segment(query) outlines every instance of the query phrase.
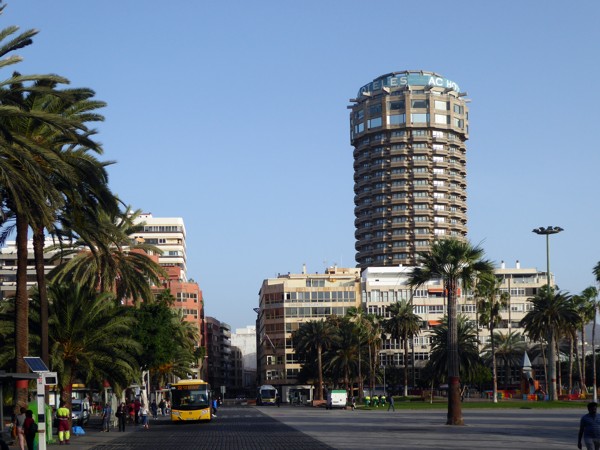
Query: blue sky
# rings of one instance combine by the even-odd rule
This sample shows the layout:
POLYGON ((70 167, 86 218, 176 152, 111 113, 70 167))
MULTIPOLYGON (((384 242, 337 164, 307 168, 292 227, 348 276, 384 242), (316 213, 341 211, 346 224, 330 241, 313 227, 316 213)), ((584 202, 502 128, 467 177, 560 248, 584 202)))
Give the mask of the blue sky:
POLYGON ((104 159, 118 161, 110 170, 110 185, 128 204, 159 217, 183 216, 187 227, 189 276, 198 281, 204 293, 207 313, 238 328, 254 322, 261 281, 281 273, 300 272, 305 262, 309 272, 322 272, 328 265, 354 266, 353 170, 347 105, 359 88, 385 72, 428 69, 457 82, 470 97, 470 139, 468 143, 468 224, 470 241, 482 244, 490 260, 546 270, 545 241, 530 231, 538 226, 559 225, 566 231, 551 238, 551 267, 561 288, 576 294, 594 282, 591 269, 600 259, 598 183, 599 147, 594 130, 600 121, 600 47, 600 1, 525 1, 323 1, 153 1, 11 0, 1 18, 3 26, 41 29, 33 45, 18 52, 26 60, 15 68, 24 73, 57 73, 70 79, 73 86, 92 87, 107 104, 99 136, 105 147, 104 159))

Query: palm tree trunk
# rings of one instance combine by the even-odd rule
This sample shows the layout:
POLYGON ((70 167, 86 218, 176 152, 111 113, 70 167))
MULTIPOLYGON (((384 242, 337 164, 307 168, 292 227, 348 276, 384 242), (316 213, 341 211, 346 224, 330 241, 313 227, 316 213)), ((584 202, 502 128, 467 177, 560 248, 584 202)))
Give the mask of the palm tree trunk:
POLYGON ((556 368, 556 343, 554 331, 550 329, 548 333, 548 360, 547 364, 548 384, 547 389, 550 402, 551 401, 557 401, 557 391, 556 368))
POLYGON ((462 411, 460 395, 460 370, 458 350, 457 304, 456 293, 456 282, 453 278, 446 281, 446 287, 448 299, 448 404, 447 425, 463 425, 464 421, 462 415, 462 411))
POLYGON ((405 335, 404 338, 404 397, 408 397, 408 385, 409 381, 408 364, 408 336, 405 335))
MULTIPOLYGON (((27 283, 27 272, 28 252, 27 248, 28 230, 28 222, 22 214, 16 213, 16 235, 17 257, 16 287, 15 306, 15 373, 28 373, 28 368, 23 357, 28 356, 29 350, 29 303, 27 283)), ((19 406, 27 406, 27 388, 15 388, 15 397, 19 406)))
POLYGON ((585 373, 586 375, 586 368, 585 337, 585 326, 586 325, 582 324, 581 331, 581 347, 582 351, 581 358, 581 391, 585 393, 587 390, 585 373))
POLYGON ((362 401, 363 397, 363 391, 364 391, 363 387, 362 372, 361 368, 362 364, 361 357, 361 352, 362 350, 359 342, 358 357, 358 390, 359 388, 358 396, 359 402, 362 401))
POLYGON ((592 351, 593 373, 593 402, 597 402, 597 389, 596 368, 596 363, 595 340, 596 329, 597 311, 597 306, 594 300, 594 318, 592 330, 592 351))
POLYGON ((569 374, 568 389, 569 393, 571 393, 573 389, 573 353, 574 341, 573 336, 574 335, 570 334, 569 339, 569 374))
MULTIPOLYGON (((577 342, 574 344, 575 348, 575 356, 577 364, 577 369, 579 376, 579 384, 581 387, 582 372, 581 357, 579 351, 579 347, 577 343, 577 342)), ((574 339, 577 340, 577 338, 574 339)))
POLYGON ((545 348, 542 342, 540 342, 540 345, 543 362, 544 370, 544 378, 546 391, 548 391, 548 367, 546 355, 545 348))
POLYGON ((497 374, 496 351, 495 347, 494 328, 494 324, 492 319, 490 322, 490 332, 492 360, 492 365, 493 387, 493 403, 498 403, 497 374))
POLYGON ((323 400, 323 380, 322 359, 322 347, 320 344, 317 348, 318 364, 318 388, 317 392, 318 400, 323 400))
POLYGON ((49 366, 49 352, 48 329, 48 322, 49 308, 46 284, 44 257, 44 231, 43 227, 36 227, 33 237, 33 242, 34 258, 38 290, 40 302, 40 321, 41 357, 48 368, 49 366))
POLYGON ((557 372, 557 387, 556 391, 557 399, 562 393, 562 373, 561 366, 560 355, 559 339, 556 339, 556 350, 557 372))

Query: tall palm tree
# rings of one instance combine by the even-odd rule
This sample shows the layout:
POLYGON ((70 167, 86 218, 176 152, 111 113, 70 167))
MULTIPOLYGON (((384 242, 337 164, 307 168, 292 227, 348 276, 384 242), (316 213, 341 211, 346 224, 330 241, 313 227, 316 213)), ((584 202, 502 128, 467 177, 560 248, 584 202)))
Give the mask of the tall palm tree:
MULTIPOLYGON (((0 200, 4 206, 13 212, 16 222, 17 260, 15 330, 15 371, 24 373, 27 369, 23 358, 28 352, 29 333, 28 326, 29 309, 27 287, 27 242, 28 224, 33 222, 35 216, 41 214, 48 219, 51 215, 52 206, 45 203, 50 199, 58 201, 50 184, 38 166, 39 161, 52 160, 52 155, 32 142, 23 139, 16 124, 24 118, 34 118, 50 127, 66 132, 73 124, 56 114, 28 110, 22 106, 23 92, 27 93, 27 97, 40 90, 61 95, 49 83, 67 83, 66 79, 52 75, 37 75, 25 76, 15 73, 12 77, 0 82, 0 200)), ((32 37, 38 32, 31 30, 14 36, 19 28, 14 26, 0 30, 0 58, 4 57, 15 50, 32 44, 32 37)), ((20 61, 18 56, 8 56, 0 61, 0 69, 20 61)), ((26 392, 21 388, 17 393, 19 403, 26 403, 26 392)), ((5 7, 0 6, 0 14, 5 7)))
POLYGON ((380 317, 375 314, 367 314, 365 317, 366 324, 365 331, 365 336, 368 347, 369 361, 369 385, 370 395, 373 396, 376 380, 376 368, 378 364, 379 352, 382 344, 383 328, 381 317, 380 317))
POLYGON ((556 349, 556 342, 561 333, 561 330, 566 324, 578 321, 578 315, 571 301, 570 295, 554 289, 545 286, 539 289, 537 295, 530 299, 533 308, 525 315, 521 321, 521 325, 525 330, 531 340, 537 341, 543 338, 548 342, 547 350, 548 356, 547 360, 548 390, 549 400, 553 401, 557 400, 556 369, 557 360, 556 349))
POLYGON ((495 335, 494 330, 501 320, 500 309, 504 308, 508 303, 510 297, 508 293, 501 290, 501 281, 492 273, 483 273, 479 275, 475 293, 477 300, 477 306, 479 317, 479 322, 484 324, 490 332, 491 362, 492 366, 492 371, 493 393, 492 398, 494 403, 497 403, 497 371, 496 356, 495 335))
POLYGON ((404 358, 404 396, 408 397, 408 386, 409 382, 408 365, 409 340, 411 340, 420 333, 421 317, 414 313, 413 303, 406 300, 402 300, 393 304, 389 305, 386 309, 390 316, 384 323, 383 327, 385 331, 390 334, 392 338, 403 342, 404 358))
MULTIPOLYGON (((101 146, 91 138, 93 132, 87 131, 86 122, 103 120, 102 116, 93 111, 98 108, 103 107, 105 103, 91 100, 95 92, 89 89, 65 89, 57 92, 57 82, 42 80, 35 83, 30 92, 24 92, 22 83, 11 84, 12 100, 32 115, 25 117, 13 118, 11 127, 13 135, 12 147, 15 152, 19 152, 35 150, 39 155, 36 159, 35 169, 44 175, 45 183, 44 189, 47 199, 32 206, 31 212, 33 216, 29 224, 33 230, 33 247, 38 289, 41 301, 42 332, 42 359, 48 364, 48 303, 45 285, 44 252, 44 229, 47 228, 52 233, 59 218, 59 209, 63 214, 81 210, 83 204, 92 210, 99 207, 117 209, 117 204, 114 197, 108 188, 108 177, 104 165, 88 154, 88 149, 98 153, 102 152, 101 146), (39 119, 42 114, 49 114, 63 118, 65 123, 59 128, 39 119)), ((23 221, 26 217, 16 216, 23 221)))
MULTIPOLYGON (((509 386, 511 369, 514 365, 518 365, 522 360, 523 354, 526 350, 527 346, 526 342, 521 334, 516 332, 510 331, 507 333, 496 332, 494 342, 496 343, 494 351, 496 356, 500 357, 502 359, 505 371, 504 382, 504 388, 508 390, 509 386)), ((492 347, 491 349, 491 343, 485 346, 483 350, 491 357, 492 347)))
POLYGON ((493 266, 489 261, 483 259, 484 253, 483 249, 478 246, 473 246, 468 242, 456 239, 445 239, 434 242, 429 252, 419 253, 419 266, 414 269, 410 277, 410 283, 413 288, 420 286, 434 279, 442 279, 447 298, 448 312, 448 377, 449 387, 447 425, 459 425, 464 423, 462 415, 460 392, 459 353, 459 347, 457 343, 457 294, 460 283, 464 289, 470 288, 477 273, 492 272, 493 266))
POLYGON ((317 352, 318 379, 317 394, 317 400, 323 400, 323 367, 322 358, 323 350, 331 347, 337 339, 336 331, 327 320, 313 320, 304 323, 293 333, 292 338, 296 353, 301 357, 314 350, 317 352))
MULTIPOLYGON (((596 363, 595 342, 595 338, 597 315, 598 308, 597 295, 594 299, 595 309, 595 313, 593 322, 592 335, 592 339, 593 371, 593 391, 594 389, 593 397, 593 401, 597 402, 598 399, 597 394, 597 384, 596 363)), ((595 278, 596 283, 600 284, 600 261, 594 267, 592 272, 595 278)))
POLYGON ((363 397, 364 390, 363 386, 362 365, 362 344, 365 339, 364 339, 367 332, 368 323, 366 317, 366 312, 364 307, 352 307, 347 310, 347 317, 357 326, 358 346, 358 400, 361 401, 363 397))
POLYGON ((590 286, 583 290, 580 294, 572 297, 575 308, 579 316, 578 322, 581 339, 581 352, 580 365, 579 369, 581 378, 581 389, 584 393, 587 391, 585 375, 586 371, 585 362, 586 357, 585 344, 585 328, 587 324, 594 320, 596 307, 595 303, 595 299, 597 296, 597 288, 590 286))

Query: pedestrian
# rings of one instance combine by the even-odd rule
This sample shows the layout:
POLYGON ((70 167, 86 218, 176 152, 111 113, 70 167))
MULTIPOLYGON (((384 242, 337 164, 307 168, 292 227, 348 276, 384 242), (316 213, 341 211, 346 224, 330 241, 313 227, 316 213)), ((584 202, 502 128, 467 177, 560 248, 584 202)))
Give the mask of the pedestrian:
POLYGON ((110 430, 110 424, 112 412, 112 408, 111 407, 110 402, 107 401, 104 406, 103 409, 102 413, 103 427, 103 432, 109 432, 110 430))
POLYGON ((24 424, 24 434, 27 445, 28 450, 34 450, 34 442, 36 434, 37 434, 38 428, 37 424, 33 418, 33 410, 27 410, 25 414, 26 414, 26 418, 24 424))
POLYGON ((140 400, 136 398, 134 402, 135 423, 135 425, 139 424, 139 414, 141 406, 141 404, 140 400))
POLYGON ((159 408, 161 412, 162 417, 163 416, 165 416, 165 404, 166 406, 164 399, 161 399, 161 400, 158 405, 159 408))
POLYGON ((24 427, 24 423, 26 419, 26 408, 20 406, 20 409, 16 409, 14 418, 13 423, 13 429, 16 429, 16 433, 14 437, 16 438, 19 446, 20 450, 25 450, 25 440, 24 427))
POLYGON ((279 394, 276 394, 276 403, 277 407, 280 407, 281 402, 281 398, 279 394))
POLYGON ((391 394, 389 394, 387 398, 388 404, 388 410, 389 412, 390 408, 395 412, 395 409, 393 395, 391 394))
POLYGON ((580 425, 578 437, 578 448, 582 450, 582 436, 587 450, 600 450, 600 416, 597 415, 597 408, 598 404, 596 402, 592 402, 587 405, 588 413, 583 416, 580 421, 580 425))
POLYGON ((149 419, 148 414, 149 416, 149 411, 147 407, 143 402, 140 407, 140 409, 141 423, 144 429, 149 429, 149 419))
POLYGON ((212 402, 212 409, 213 417, 217 417, 218 402, 217 399, 213 399, 212 402))
POLYGON ((69 421, 71 414, 70 410, 65 406, 65 402, 61 399, 60 405, 57 411, 58 425, 58 430, 59 444, 61 445, 70 443, 70 430, 69 421))
POLYGON ((355 396, 352 395, 351 398, 351 406, 353 411, 355 410, 356 406, 356 401, 355 396))
POLYGON ((157 404, 155 400, 153 400, 151 404, 151 410, 153 419, 157 419, 157 416, 158 408, 157 404))
POLYGON ((118 426, 119 432, 124 432, 125 430, 126 421, 128 416, 128 409, 125 403, 123 402, 117 407, 116 416, 118 420, 118 426))
POLYGON ((128 419, 129 423, 134 424, 135 422, 134 417, 135 419, 135 410, 134 406, 132 402, 131 401, 128 405, 128 409, 129 415, 128 419))

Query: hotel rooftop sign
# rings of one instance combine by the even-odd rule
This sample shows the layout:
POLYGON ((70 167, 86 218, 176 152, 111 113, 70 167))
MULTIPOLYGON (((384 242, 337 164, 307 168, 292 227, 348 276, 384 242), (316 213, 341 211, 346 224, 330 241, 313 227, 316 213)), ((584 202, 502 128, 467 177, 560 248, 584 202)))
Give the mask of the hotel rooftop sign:
POLYGON ((385 87, 393 88, 407 86, 425 86, 440 87, 460 92, 458 84, 448 79, 442 77, 437 74, 429 72, 400 72, 382 76, 365 85, 359 89, 358 96, 362 94, 380 90, 385 87))

